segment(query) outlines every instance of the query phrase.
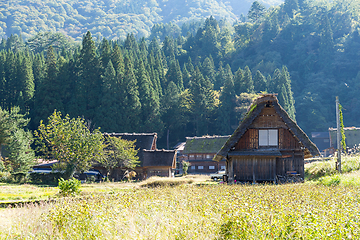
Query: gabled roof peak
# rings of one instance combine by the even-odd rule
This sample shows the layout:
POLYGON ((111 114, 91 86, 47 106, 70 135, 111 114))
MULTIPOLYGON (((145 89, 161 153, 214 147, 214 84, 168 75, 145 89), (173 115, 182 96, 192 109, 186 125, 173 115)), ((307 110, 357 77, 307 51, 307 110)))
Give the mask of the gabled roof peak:
POLYGON ((213 160, 219 161, 227 156, 228 152, 232 149, 251 125, 257 116, 258 117, 261 112, 264 108, 268 107, 268 104, 271 104, 271 106, 284 122, 288 128, 297 138, 305 147, 305 153, 306 157, 311 156, 315 156, 320 155, 319 151, 315 144, 312 143, 308 137, 300 128, 295 121, 290 118, 286 112, 280 105, 275 94, 263 94, 262 96, 254 100, 245 117, 242 121, 238 127, 217 153, 213 160))

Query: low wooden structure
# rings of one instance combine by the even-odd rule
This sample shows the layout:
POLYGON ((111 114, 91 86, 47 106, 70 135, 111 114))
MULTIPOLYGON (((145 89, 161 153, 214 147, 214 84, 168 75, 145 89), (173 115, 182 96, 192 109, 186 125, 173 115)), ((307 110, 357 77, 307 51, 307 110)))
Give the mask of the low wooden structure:
POLYGON ((228 183, 250 181, 254 182, 275 181, 286 178, 289 174, 298 176, 303 179, 304 177, 304 158, 320 155, 318 148, 310 140, 307 136, 289 116, 279 104, 275 95, 271 94, 266 94, 254 101, 243 120, 235 131, 229 138, 214 158, 215 161, 219 161, 226 157, 226 171, 228 183))
MULTIPOLYGON (((136 178, 142 180, 154 176, 169 177, 173 177, 176 166, 176 150, 161 150, 157 149, 157 133, 105 133, 104 136, 115 137, 120 137, 123 139, 130 141, 135 141, 135 145, 138 150, 137 156, 139 157, 140 164, 134 169, 137 173, 136 178)), ((124 179, 124 172, 128 169, 116 168, 112 173, 111 178, 117 181, 124 179)), ((105 168, 95 167, 104 172, 105 168)))

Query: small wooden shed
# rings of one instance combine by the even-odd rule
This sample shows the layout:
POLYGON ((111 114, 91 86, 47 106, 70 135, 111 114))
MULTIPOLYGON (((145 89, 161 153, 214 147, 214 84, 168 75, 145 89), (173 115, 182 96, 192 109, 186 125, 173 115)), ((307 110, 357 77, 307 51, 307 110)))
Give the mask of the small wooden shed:
POLYGON ((243 120, 238 127, 214 157, 214 161, 219 161, 226 157, 226 172, 229 183, 250 181, 254 182, 277 181, 277 179, 285 177, 289 174, 295 174, 304 179, 304 158, 320 155, 318 148, 289 116, 283 108, 279 104, 275 95, 271 94, 267 94, 260 97, 254 101, 243 120))

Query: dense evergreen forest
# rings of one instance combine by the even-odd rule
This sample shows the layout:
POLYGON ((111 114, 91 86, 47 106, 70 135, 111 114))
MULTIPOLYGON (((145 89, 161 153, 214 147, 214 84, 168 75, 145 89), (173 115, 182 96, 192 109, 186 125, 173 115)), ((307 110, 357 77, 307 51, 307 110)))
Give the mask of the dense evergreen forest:
POLYGON ((17 34, 1 41, 0 48, 0 106, 6 110, 16 105, 31 118, 30 129, 36 129, 41 119, 46 120, 55 109, 72 117, 83 116, 93 128, 100 127, 103 132, 158 132, 160 137, 160 147, 165 147, 167 134, 172 145, 188 136, 211 134, 230 134, 237 125, 250 102, 260 92, 278 93, 279 102, 308 134, 313 131, 327 131, 328 127, 335 126, 335 96, 339 96, 343 108, 345 126, 357 126, 360 113, 358 104, 360 51, 359 20, 359 1, 311 1, 287 0, 281 6, 266 9, 260 2, 254 2, 247 15, 247 21, 234 23, 209 17, 205 20, 179 26, 173 23, 153 25, 150 38, 137 38, 131 33, 117 40, 93 38, 90 32, 86 32, 79 46, 60 33, 40 33, 24 41, 17 34))
MULTIPOLYGON (((231 22, 243 19, 249 9, 252 2, 251 0, 229 0, 225 1, 219 0, 150 0, 152 1, 144 0, 9 0, 0 2, 0 37, 9 37, 13 34, 21 34, 26 39, 33 36, 36 32, 62 32, 76 40, 81 41, 83 34, 89 31, 97 38, 105 37, 110 40, 126 37, 127 33, 133 33, 138 37, 149 37, 151 29, 154 24, 158 24, 172 22, 179 25, 196 21, 203 20, 211 15, 218 19, 225 18, 231 22)), ((283 1, 280 0, 263 0, 262 2, 267 6, 279 4, 283 1)))

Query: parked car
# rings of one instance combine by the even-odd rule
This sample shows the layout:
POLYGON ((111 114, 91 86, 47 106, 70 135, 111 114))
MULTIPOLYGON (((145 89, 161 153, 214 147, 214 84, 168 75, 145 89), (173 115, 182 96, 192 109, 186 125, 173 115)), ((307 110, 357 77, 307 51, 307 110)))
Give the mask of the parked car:
POLYGON ((83 172, 85 173, 75 174, 74 177, 76 178, 80 180, 82 181, 80 182, 84 182, 88 180, 92 180, 96 182, 104 181, 105 177, 99 170, 92 169, 90 170, 83 172))
MULTIPOLYGON (((81 182, 86 182, 86 180, 90 180, 92 179, 96 182, 103 181, 105 178, 105 176, 101 174, 102 173, 98 170, 92 169, 87 171, 86 171, 83 173, 75 173, 74 176, 77 179, 83 181, 81 182)), ((43 174, 47 174, 60 172, 58 170, 46 169, 40 168, 36 168, 32 170, 34 171, 29 171, 29 174, 37 174, 35 173, 43 174)))
POLYGON ((217 181, 219 179, 223 179, 223 175, 224 176, 226 171, 224 170, 220 170, 216 172, 217 173, 210 174, 211 179, 214 179, 212 180, 217 181))

